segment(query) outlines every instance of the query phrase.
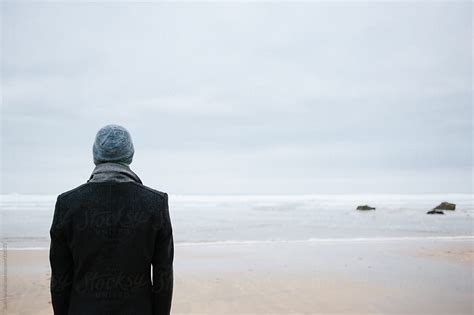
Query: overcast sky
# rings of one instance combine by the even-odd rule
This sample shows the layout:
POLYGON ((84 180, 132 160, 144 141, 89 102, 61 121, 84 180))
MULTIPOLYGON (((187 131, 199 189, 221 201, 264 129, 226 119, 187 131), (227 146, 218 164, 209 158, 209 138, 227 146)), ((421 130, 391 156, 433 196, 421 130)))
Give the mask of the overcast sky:
POLYGON ((2 55, 1 170, 2 192, 58 194, 84 183, 93 169, 92 145, 97 129, 109 123, 121 124, 131 132, 136 151, 131 167, 148 186, 174 194, 217 194, 382 193, 472 192, 472 6, 471 2, 327 2, 299 3, 271 2, 195 3, 67 2, 2 2, 2 55))

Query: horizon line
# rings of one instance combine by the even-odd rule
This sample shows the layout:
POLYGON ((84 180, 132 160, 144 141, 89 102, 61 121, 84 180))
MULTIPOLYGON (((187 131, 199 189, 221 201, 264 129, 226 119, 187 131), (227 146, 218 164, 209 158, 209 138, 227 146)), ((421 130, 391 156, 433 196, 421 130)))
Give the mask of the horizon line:
MULTIPOLYGON (((338 192, 327 192, 323 193, 168 193, 168 195, 175 196, 310 196, 333 195, 424 195, 455 194, 470 195, 474 195, 474 192, 356 192, 352 193, 338 192)), ((39 196, 57 196, 63 192, 59 193, 24 193, 13 192, 9 193, 0 193, 0 196, 14 196, 18 195, 39 196)))

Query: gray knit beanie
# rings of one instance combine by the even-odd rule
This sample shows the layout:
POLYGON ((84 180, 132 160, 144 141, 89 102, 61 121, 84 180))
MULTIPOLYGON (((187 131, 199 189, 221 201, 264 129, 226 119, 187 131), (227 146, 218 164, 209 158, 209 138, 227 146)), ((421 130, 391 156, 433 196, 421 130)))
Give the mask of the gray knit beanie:
POLYGON ((93 147, 93 153, 94 163, 97 164, 108 162, 112 162, 130 164, 132 161, 134 153, 134 148, 130 134, 124 127, 113 124, 109 124, 100 129, 97 133, 93 147))

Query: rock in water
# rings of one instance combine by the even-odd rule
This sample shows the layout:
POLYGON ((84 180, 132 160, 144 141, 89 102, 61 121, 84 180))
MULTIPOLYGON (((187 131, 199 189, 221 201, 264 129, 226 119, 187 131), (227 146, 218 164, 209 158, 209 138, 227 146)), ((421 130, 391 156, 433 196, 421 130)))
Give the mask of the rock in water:
POLYGON ((428 210, 427 214, 443 214, 445 213, 441 210, 434 209, 429 211, 428 210))
POLYGON ((373 210, 377 209, 375 207, 371 207, 367 205, 359 205, 357 208, 357 210, 373 210))
POLYGON ((433 209, 434 210, 455 210, 456 205, 452 203, 446 202, 442 202, 442 203, 433 209))

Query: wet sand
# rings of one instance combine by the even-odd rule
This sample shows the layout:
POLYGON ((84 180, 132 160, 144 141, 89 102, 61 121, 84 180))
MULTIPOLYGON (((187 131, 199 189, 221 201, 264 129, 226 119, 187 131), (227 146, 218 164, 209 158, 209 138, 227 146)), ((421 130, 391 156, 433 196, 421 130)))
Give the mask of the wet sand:
MULTIPOLYGON (((369 314, 473 314, 474 291, 473 287, 474 245, 472 240, 450 240, 385 241, 276 243, 217 245, 175 245, 175 287, 172 310, 173 314, 369 314)), ((6 260, 7 277, 2 276, 0 314, 52 314, 49 292, 49 280, 50 274, 47 250, 7 250, 6 260)))

